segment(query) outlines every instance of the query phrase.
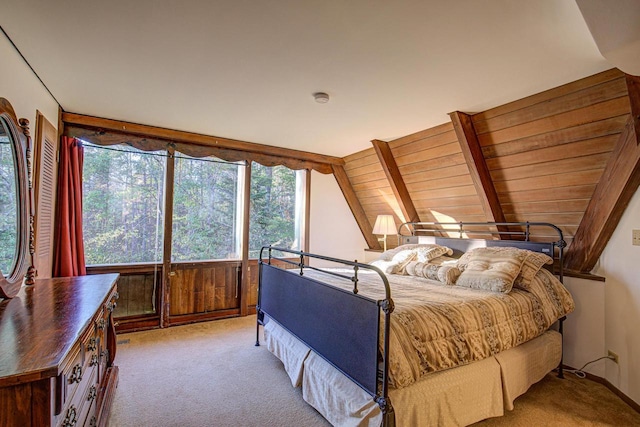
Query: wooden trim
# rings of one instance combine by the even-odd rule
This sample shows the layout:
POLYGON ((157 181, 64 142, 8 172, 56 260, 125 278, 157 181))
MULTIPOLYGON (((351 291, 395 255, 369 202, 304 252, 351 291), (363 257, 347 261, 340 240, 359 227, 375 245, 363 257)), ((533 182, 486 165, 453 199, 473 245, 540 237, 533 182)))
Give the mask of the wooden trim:
POLYGON ((104 387, 99 394, 100 397, 96 403, 96 417, 99 421, 98 427, 105 427, 109 425, 109 419, 111 414, 111 410, 115 394, 119 379, 119 370, 118 366, 112 366, 106 369, 106 378, 104 382, 104 387))
POLYGON ((303 230, 303 241, 301 246, 301 250, 305 252, 309 252, 310 244, 310 221, 311 199, 311 170, 307 169, 305 172, 305 206, 303 230))
POLYGON ((98 136, 105 131, 126 134, 139 140, 150 139, 189 144, 217 150, 219 154, 224 154, 226 149, 227 155, 242 153, 252 153, 251 158, 240 155, 246 160, 252 160, 270 166, 277 164, 283 164, 292 169, 301 169, 310 168, 325 174, 331 173, 330 165, 344 165, 344 160, 337 157, 284 148, 225 138, 132 123, 71 113, 63 113, 62 118, 66 125, 74 127, 75 136, 80 137, 81 129, 88 129, 87 135, 98 136))
POLYGON ((168 320, 168 326, 173 326, 199 322, 240 316, 240 311, 239 307, 234 309, 218 310, 209 312, 179 315, 170 316, 168 320))
POLYGON ((88 275, 95 274, 99 274, 118 273, 122 275, 152 273, 163 268, 162 263, 133 263, 131 264, 110 264, 90 265, 86 266, 87 272, 88 275))
POLYGON ((368 220, 365 212, 351 184, 343 166, 339 165, 332 165, 333 173, 336 180, 355 219, 370 249, 381 249, 378 241, 372 233, 373 228, 368 220))
POLYGON ((242 239, 241 283, 240 302, 240 315, 245 317, 248 313, 248 300, 250 283, 249 266, 249 238, 250 216, 250 200, 251 188, 252 166, 251 162, 247 162, 244 173, 243 216, 242 239))
POLYGON ((161 320, 159 315, 155 314, 154 315, 136 316, 115 319, 115 326, 117 334, 147 330, 160 328, 161 320))
POLYGON ((563 271, 564 277, 571 277, 600 282, 606 282, 606 278, 602 276, 595 275, 595 274, 580 272, 572 270, 569 270, 565 268, 563 271))
POLYGON ((627 75, 626 77, 631 113, 597 185, 574 237, 573 241, 567 252, 566 259, 567 268, 582 272, 590 272, 594 267, 616 228, 626 208, 640 185, 640 110, 640 77, 627 75))
POLYGON ((65 128, 65 124, 62 117, 63 117, 64 112, 60 106, 58 106, 57 128, 58 138, 58 144, 60 144, 60 141, 61 137, 64 133, 65 128))
POLYGON ((631 116, 633 120, 635 129, 637 143, 640 144, 640 77, 636 76, 626 75, 626 81, 629 99, 630 104, 631 116))
POLYGON ((418 213, 411 199, 411 197, 400 172, 390 147, 388 143, 378 140, 371 140, 372 143, 381 165, 401 210, 404 217, 402 222, 419 222, 420 220, 418 213))
MULTIPOLYGON (((471 116, 461 112, 456 111, 449 114, 463 154, 469 169, 470 174, 486 217, 486 222, 506 222, 504 214, 492 179, 475 130, 473 124, 471 116)), ((509 235, 500 234, 501 238, 510 239, 509 235)), ((499 231, 508 231, 503 229, 499 231)))
POLYGON ((160 282, 158 291, 161 296, 160 307, 159 311, 161 322, 161 327, 166 327, 170 325, 169 321, 170 305, 171 267, 172 243, 172 230, 174 191, 175 161, 173 150, 169 150, 169 155, 166 160, 165 190, 164 221, 163 225, 164 229, 163 256, 162 262, 163 268, 162 280, 160 282))

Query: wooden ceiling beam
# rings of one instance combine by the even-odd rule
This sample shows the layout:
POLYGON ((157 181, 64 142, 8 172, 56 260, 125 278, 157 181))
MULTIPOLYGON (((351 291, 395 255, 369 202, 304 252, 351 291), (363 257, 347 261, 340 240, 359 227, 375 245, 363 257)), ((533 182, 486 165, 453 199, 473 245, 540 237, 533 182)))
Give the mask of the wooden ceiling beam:
MULTIPOLYGON (((504 214, 480 144, 470 115, 457 111, 449 113, 452 122, 464 157, 483 209, 488 222, 506 222, 504 214)), ((508 231, 505 227, 498 227, 499 231, 504 232, 508 231)), ((508 238, 511 236, 504 234, 500 234, 501 238, 508 238)))
POLYGON ((271 158, 276 157, 301 161, 317 165, 314 169, 322 173, 331 173, 330 165, 344 165, 344 160, 341 158, 303 151, 225 138, 175 130, 164 128, 90 116, 64 112, 61 119, 65 124, 81 128, 89 128, 99 133, 106 131, 138 136, 144 138, 164 140, 173 142, 191 144, 223 150, 252 153, 254 157, 271 158))
POLYGON ((565 265, 567 269, 579 272, 590 272, 594 267, 616 228, 626 208, 640 185, 640 77, 626 75, 631 111, 627 123, 616 144, 599 182, 596 187, 572 242, 567 252, 565 265))
POLYGON ((381 165, 396 199, 404 218, 404 222, 419 222, 420 220, 418 213, 413 203, 404 181, 402 177, 390 147, 388 143, 380 140, 371 140, 372 143, 381 165))
POLYGON ((359 200, 353 188, 346 172, 342 165, 332 165, 333 174, 358 225, 365 240, 370 249, 381 249, 380 245, 377 239, 373 234, 373 229, 359 200))

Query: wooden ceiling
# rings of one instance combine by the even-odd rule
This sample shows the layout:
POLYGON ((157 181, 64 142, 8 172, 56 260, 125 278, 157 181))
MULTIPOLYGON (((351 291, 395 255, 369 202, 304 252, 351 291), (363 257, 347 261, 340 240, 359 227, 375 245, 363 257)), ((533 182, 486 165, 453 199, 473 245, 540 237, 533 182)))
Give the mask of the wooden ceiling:
POLYGON ((562 229, 568 244, 567 266, 575 271, 589 272, 594 266, 640 182, 640 78, 626 75, 616 68, 517 101, 475 114, 452 112, 450 122, 388 142, 372 141, 373 147, 347 156, 338 182, 370 247, 378 248, 377 240, 370 232, 378 214, 394 214, 397 224, 410 220, 433 221, 537 221, 554 223, 562 229))

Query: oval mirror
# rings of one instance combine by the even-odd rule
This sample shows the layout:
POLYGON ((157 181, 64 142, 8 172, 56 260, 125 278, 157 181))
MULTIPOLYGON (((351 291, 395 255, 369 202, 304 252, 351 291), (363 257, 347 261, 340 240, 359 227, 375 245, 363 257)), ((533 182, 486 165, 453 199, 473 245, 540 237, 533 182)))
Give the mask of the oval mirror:
POLYGON ((28 181, 26 152, 27 144, 27 137, 19 125, 11 105, 5 98, 0 98, 0 298, 11 298, 16 295, 22 284, 25 272, 28 267, 30 200, 28 181))

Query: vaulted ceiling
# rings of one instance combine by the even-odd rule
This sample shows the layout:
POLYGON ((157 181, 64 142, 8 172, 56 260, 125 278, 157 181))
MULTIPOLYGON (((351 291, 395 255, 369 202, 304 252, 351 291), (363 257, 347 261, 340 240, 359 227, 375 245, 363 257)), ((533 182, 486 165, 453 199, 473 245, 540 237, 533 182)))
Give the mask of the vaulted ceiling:
POLYGON ((92 2, 72 0, 62 2, 23 0, 3 3, 0 25, 65 111, 338 156, 343 156, 368 148, 372 139, 387 141, 449 121, 449 111, 479 112, 613 67, 601 56, 576 3, 570 1, 489 0, 485 1, 423 1, 342 0, 308 1, 286 0, 274 2, 239 0, 182 2, 145 0, 92 2), (325 91, 332 97, 328 104, 315 104, 311 93, 325 91))

